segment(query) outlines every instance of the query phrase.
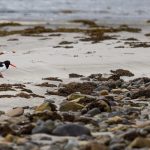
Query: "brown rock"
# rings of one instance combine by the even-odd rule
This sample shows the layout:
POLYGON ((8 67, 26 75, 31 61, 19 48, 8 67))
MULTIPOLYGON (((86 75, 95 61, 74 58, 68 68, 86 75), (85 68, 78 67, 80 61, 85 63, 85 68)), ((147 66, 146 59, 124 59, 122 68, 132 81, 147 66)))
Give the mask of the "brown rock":
POLYGON ((80 75, 75 73, 71 73, 70 75, 69 73, 69 78, 79 78, 84 76, 82 75, 80 75))
POLYGON ((60 111, 77 111, 82 109, 83 107, 84 109, 84 106, 80 104, 73 102, 69 101, 71 102, 67 102, 61 105, 60 107, 60 111))
POLYGON ((67 100, 71 101, 76 99, 85 97, 85 95, 80 93, 81 92, 77 92, 73 93, 67 96, 67 100))
POLYGON ((37 112, 44 111, 48 110, 46 111, 56 111, 56 106, 54 104, 47 102, 44 103, 38 106, 35 110, 37 112))
POLYGON ((29 99, 31 96, 29 94, 22 92, 18 94, 16 94, 16 97, 19 97, 29 99))
POLYGON ((86 105, 86 106, 83 110, 82 112, 83 114, 94 108, 100 108, 98 109, 102 112, 110 112, 111 110, 111 106, 107 100, 98 100, 93 102, 92 102, 86 105))
POLYGON ((108 119, 107 122, 109 124, 116 124, 121 123, 124 119, 118 116, 114 116, 114 117, 108 119))
POLYGON ((8 134, 5 138, 4 140, 8 142, 12 142, 16 141, 18 137, 11 134, 8 134))
POLYGON ((39 120, 44 120, 45 121, 49 119, 54 120, 62 120, 62 116, 56 112, 54 111, 55 112, 49 111, 45 111, 43 112, 37 112, 33 114, 28 116, 28 117, 31 121, 35 121, 35 122, 39 120))
POLYGON ((0 132, 1 136, 5 136, 9 134, 16 135, 16 132, 11 129, 13 128, 9 128, 11 127, 7 124, 0 124, 0 132))
POLYGON ((128 76, 129 77, 134 76, 134 74, 128 70, 120 69, 116 69, 118 70, 113 71, 115 70, 111 70, 111 72, 120 76, 128 76))
POLYGON ((142 148, 146 147, 150 148, 150 138, 136 137, 138 138, 134 139, 134 142, 133 140, 129 146, 131 148, 142 148))
POLYGON ((84 145, 79 146, 81 147, 81 150, 108 150, 108 147, 103 144, 100 143, 96 141, 93 141, 88 143, 84 145))
POLYGON ((104 96, 109 94, 108 90, 101 90, 100 93, 101 96, 104 96))
POLYGON ((89 82, 85 82, 81 83, 71 82, 71 83, 64 85, 64 87, 59 89, 58 92, 59 95, 64 96, 68 96, 68 95, 73 93, 76 92, 81 92, 83 94, 91 94, 93 91, 97 86, 95 83, 89 82))
POLYGON ((24 111, 25 110, 21 107, 16 107, 18 108, 14 108, 10 110, 5 114, 10 117, 15 117, 23 115, 24 111))
POLYGON ((143 90, 139 90, 139 91, 132 94, 131 98, 134 99, 135 99, 139 97, 146 96, 144 97, 149 98, 150 96, 150 89, 141 89, 143 90))
POLYGON ((122 89, 112 89, 111 92, 115 94, 119 94, 123 92, 122 89))

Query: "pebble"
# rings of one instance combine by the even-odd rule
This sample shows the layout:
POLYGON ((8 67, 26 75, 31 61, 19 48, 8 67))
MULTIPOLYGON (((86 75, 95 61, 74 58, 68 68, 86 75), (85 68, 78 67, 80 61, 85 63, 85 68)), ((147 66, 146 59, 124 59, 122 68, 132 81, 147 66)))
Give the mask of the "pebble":
POLYGON ((73 93, 67 96, 67 100, 70 101, 80 98, 84 98, 86 95, 80 93, 80 92, 77 92, 73 93))
POLYGON ((80 110, 84 108, 84 106, 75 102, 69 101, 71 102, 65 102, 67 103, 60 104, 60 106, 59 110, 62 111, 76 111, 80 110))
POLYGON ((102 112, 100 110, 99 108, 94 108, 90 110, 86 113, 92 117, 102 112))
POLYGON ((52 137, 50 135, 43 133, 35 133, 37 134, 32 134, 31 137, 31 141, 37 144, 42 145, 50 145, 51 140, 52 142, 52 137))
POLYGON ((5 113, 5 115, 9 116, 10 117, 17 117, 23 115, 24 111, 25 110, 21 107, 16 107, 18 108, 14 108, 5 113))
POLYGON ((100 93, 101 96, 104 96, 109 94, 108 90, 101 90, 100 93))
POLYGON ((32 134, 39 133, 45 133, 50 134, 55 127, 55 125, 54 121, 50 120, 47 120, 46 122, 39 120, 36 124, 36 125, 32 130, 32 134))
POLYGON ((71 124, 67 124, 61 125, 55 128, 52 133, 55 135, 64 136, 74 136, 89 135, 90 137, 91 133, 90 130, 82 125, 70 123, 71 124))
POLYGON ((103 144, 100 143, 96 141, 92 141, 90 142, 89 142, 81 147, 83 148, 81 149, 86 150, 88 149, 93 150, 109 150, 109 148, 103 144))
POLYGON ((111 92, 115 94, 118 94, 123 93, 122 89, 112 89, 111 92))
POLYGON ((78 143, 77 139, 69 139, 67 143, 64 147, 64 150, 78 150, 79 146, 79 141, 78 143))
POLYGON ((136 138, 130 143, 129 147, 132 148, 144 148, 145 147, 150 148, 150 138, 136 137, 138 138, 136 138))
MULTIPOLYGON (((62 149, 67 150, 109 150, 140 149, 147 150, 150 146, 150 132, 149 109, 150 93, 149 95, 150 87, 150 78, 140 78, 127 81, 119 78, 125 73, 129 71, 122 70, 118 70, 120 75, 118 76, 114 70, 111 75, 94 74, 88 77, 90 80, 89 82, 78 79, 78 82, 73 82, 65 84, 63 83, 52 91, 47 87, 47 92, 44 96, 50 95, 48 99, 46 98, 42 104, 32 107, 17 107, 8 111, 3 115, 0 111, 0 129, 1 133, 0 142, 0 149, 13 150, 11 149, 32 150, 46 150, 53 149, 58 150, 62 149), (55 94, 58 96, 53 96, 50 94, 55 94), (10 143, 10 147, 5 145, 10 143)), ((2 84, 0 87, 2 91, 5 88, 10 88, 16 90, 17 86, 17 91, 25 87, 27 85, 15 84, 2 84)), ((35 95, 29 95, 32 99, 35 95)))
POLYGON ((53 104, 48 102, 46 102, 38 106, 37 107, 35 110, 35 112, 49 111, 56 111, 56 105, 53 104))

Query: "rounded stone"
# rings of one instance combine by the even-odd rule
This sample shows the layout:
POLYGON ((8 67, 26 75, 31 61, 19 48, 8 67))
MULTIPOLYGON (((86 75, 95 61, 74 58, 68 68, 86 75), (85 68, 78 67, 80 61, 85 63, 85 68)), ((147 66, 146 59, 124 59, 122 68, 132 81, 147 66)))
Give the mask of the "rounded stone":
POLYGON ((100 110, 99 108, 94 108, 90 110, 86 113, 92 117, 102 112, 100 110))
POLYGON ((84 108, 84 106, 75 102, 74 102, 70 101, 72 102, 67 102, 63 104, 62 103, 59 110, 62 111, 76 111, 80 110, 84 108))
POLYGON ((15 108, 14 108, 5 113, 5 115, 9 116, 10 117, 17 117, 23 115, 24 111, 25 110, 21 107, 17 107, 15 108))
POLYGON ((48 110, 46 111, 56 111, 56 106, 54 104, 47 102, 44 103, 38 106, 37 107, 35 110, 36 112, 40 112, 48 110))
POLYGON ((52 132, 54 135, 63 136, 74 136, 89 135, 90 137, 91 133, 90 130, 82 125, 76 124, 70 123, 72 124, 67 124, 61 125, 55 128, 52 132))
POLYGON ((119 94, 123 92, 122 89, 112 89, 111 92, 115 94, 119 94))
POLYGON ((48 133, 46 134, 53 132, 51 131, 55 128, 55 124, 54 121, 50 120, 47 120, 46 122, 39 120, 41 121, 38 121, 36 125, 32 130, 32 132, 33 134, 38 133, 48 133))
POLYGON ((100 93, 101 96, 104 96, 109 94, 108 90, 101 90, 100 93))

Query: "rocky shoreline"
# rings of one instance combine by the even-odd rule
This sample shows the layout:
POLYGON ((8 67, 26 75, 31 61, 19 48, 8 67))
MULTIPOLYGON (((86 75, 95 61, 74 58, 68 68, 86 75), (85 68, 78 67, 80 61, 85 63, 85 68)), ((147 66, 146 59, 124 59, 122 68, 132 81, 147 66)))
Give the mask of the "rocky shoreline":
POLYGON ((150 133, 149 110, 150 86, 150 78, 146 77, 137 78, 130 80, 123 80, 124 76, 130 77, 135 75, 127 70, 119 69, 113 71, 113 69, 109 75, 97 74, 92 74, 89 76, 84 76, 73 73, 68 76, 73 80, 68 83, 64 83, 61 79, 53 77, 45 78, 43 84, 34 85, 47 89, 45 95, 54 95, 61 96, 62 100, 59 105, 56 104, 57 98, 53 98, 45 99, 40 96, 35 94, 23 84, 19 85, 4 84, 0 86, 1 91, 21 90, 20 94, 16 95, 27 99, 31 97, 39 97, 43 99, 43 103, 34 107, 27 106, 25 107, 17 107, 5 112, 1 111, 0 122, 0 131, 1 135, 0 144, 0 149, 11 150, 15 149, 20 150, 24 150, 28 149, 35 150, 106 150, 112 150, 129 149, 127 150, 138 149, 147 150, 150 146, 150 133), (50 82, 56 83, 54 85, 50 82))
POLYGON ((74 26, 69 25, 64 27, 53 27, 49 24, 45 25, 24 25, 17 22, 5 22, 0 24, 0 34, 1 42, 0 49, 1 60, 5 60, 10 59, 17 67, 15 70, 11 68, 5 72, 4 78, 0 78, 0 150, 134 150, 139 149, 146 150, 150 148, 150 130, 149 111, 150 89, 150 78, 145 76, 150 76, 149 67, 149 49, 150 45, 149 38, 149 21, 142 26, 119 25, 115 26, 102 26, 91 20, 75 20, 68 23, 74 24, 74 26))

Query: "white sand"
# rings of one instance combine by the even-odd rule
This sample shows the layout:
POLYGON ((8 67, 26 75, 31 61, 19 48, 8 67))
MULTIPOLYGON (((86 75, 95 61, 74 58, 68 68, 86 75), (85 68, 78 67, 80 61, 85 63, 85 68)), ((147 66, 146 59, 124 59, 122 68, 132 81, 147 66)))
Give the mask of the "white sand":
MULTIPOLYGON (((5 45, 0 47, 0 52, 7 52, 0 56, 1 61, 8 59, 13 63, 17 65, 17 69, 11 68, 5 72, 5 79, 16 81, 31 82, 39 81, 42 77, 53 76, 57 76, 63 78, 67 78, 69 73, 79 73, 84 75, 88 75, 91 73, 99 73, 97 72, 104 73, 109 72, 110 69, 116 69, 121 68, 128 69, 134 72, 138 76, 145 74, 146 75, 150 75, 150 58, 149 60, 150 52, 150 48, 113 48, 117 46, 124 45, 123 42, 119 43, 115 43, 119 40, 110 40, 104 41, 100 43, 94 44, 89 43, 91 42, 80 42, 73 37, 82 36, 84 35, 74 34, 70 34, 64 34, 59 37, 48 37, 46 33, 44 36, 50 38, 45 40, 39 40, 45 37, 22 37, 17 35, 5 37, 1 38, 1 45, 5 45), (74 48, 68 48, 70 49, 62 48, 53 48, 53 46, 58 46, 58 43, 62 41, 71 41, 77 44, 71 44, 66 46, 74 46, 74 48), (16 38, 20 41, 6 41, 11 38, 16 38), (88 52, 93 52, 90 54, 85 54, 88 52), (12 53, 11 51, 15 51, 17 53, 12 53)), ((135 34, 131 33, 132 34, 126 33, 122 34, 121 39, 130 37, 134 37, 142 41, 147 41, 150 40, 143 35, 136 33, 135 34)))

